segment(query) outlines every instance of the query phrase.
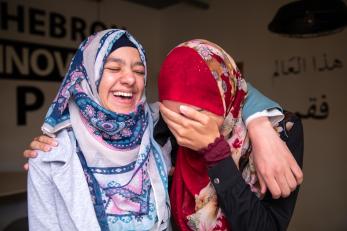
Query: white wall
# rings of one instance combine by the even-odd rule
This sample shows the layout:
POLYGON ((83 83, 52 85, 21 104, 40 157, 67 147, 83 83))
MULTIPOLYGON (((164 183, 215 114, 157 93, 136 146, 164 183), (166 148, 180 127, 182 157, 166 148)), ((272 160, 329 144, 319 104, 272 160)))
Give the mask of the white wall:
MULTIPOLYGON (((210 0, 210 9, 206 11, 184 4, 178 4, 159 11, 123 1, 104 0, 100 7, 100 21, 125 26, 143 43, 147 51, 151 78, 147 91, 150 101, 156 100, 156 78, 161 62, 169 50, 182 41, 194 38, 204 38, 219 44, 237 60, 243 62, 244 76, 264 93, 279 102, 286 108, 296 112, 306 113, 310 105, 309 98, 317 98, 317 108, 323 102, 321 96, 326 95, 325 101, 329 106, 329 116, 325 119, 319 120, 310 118, 303 121, 305 134, 304 182, 302 186, 294 216, 289 230, 347 230, 347 195, 346 177, 344 171, 347 158, 344 146, 346 125, 343 121, 347 111, 346 96, 347 78, 347 30, 337 34, 318 38, 298 39, 284 37, 268 32, 267 26, 278 8, 290 1, 248 1, 210 0), (295 63, 289 60, 294 55, 306 60, 306 70, 302 68, 298 74, 282 74, 277 78, 273 78, 276 60, 285 64, 287 68, 295 63), (316 70, 324 65, 324 53, 330 67, 335 59, 341 60, 342 66, 322 71, 316 70), (316 62, 316 69, 312 63, 313 58, 316 62)), ((48 82, 6 80, 0 79, 0 99, 2 112, 0 122, 1 126, 0 137, 2 149, 0 156, 0 171, 13 170, 20 170, 23 160, 21 153, 33 137, 40 133, 39 128, 47 108, 55 94, 59 83, 48 82), (44 90, 46 98, 45 104, 40 110, 29 113, 27 126, 16 127, 16 101, 15 88, 19 85, 32 85, 44 90)), ((9 6, 18 4, 61 13, 67 17, 77 16, 91 22, 97 18, 97 5, 94 1, 86 0, 67 1, 18 1, 8 1, 9 6)), ((18 33, 12 27, 12 31, 0 31, 0 38, 27 41, 59 46, 73 47, 78 44, 68 38, 61 40, 18 33)))

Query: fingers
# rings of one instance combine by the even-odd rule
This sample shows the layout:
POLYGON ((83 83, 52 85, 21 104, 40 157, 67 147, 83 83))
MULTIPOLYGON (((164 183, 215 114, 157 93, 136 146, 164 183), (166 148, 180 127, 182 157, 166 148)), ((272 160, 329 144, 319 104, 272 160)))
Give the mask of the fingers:
MULTIPOLYGON (((26 149, 23 153, 23 156, 26 158, 34 158, 38 155, 37 154, 36 150, 40 150, 46 152, 50 151, 52 148, 53 147, 57 146, 59 144, 53 138, 43 135, 42 135, 38 137, 35 137, 33 141, 30 143, 29 148, 30 149, 26 149)), ((28 162, 23 165, 24 170, 26 170, 26 172, 29 168, 28 162)))
POLYGON ((184 116, 169 109, 162 104, 160 104, 160 110, 164 118, 164 115, 168 121, 169 120, 184 127, 193 126, 195 126, 196 127, 200 125, 200 123, 184 116))
MULTIPOLYGON (((284 169, 286 169, 285 170, 284 174, 287 182, 287 184, 291 192, 295 190, 297 187, 297 186, 301 184, 303 180, 303 174, 301 169, 297 163, 291 152, 285 144, 286 153, 285 151, 285 158, 288 164, 284 169)), ((283 194, 282 192, 282 196, 285 197, 286 192, 283 194)))
MULTIPOLYGON (((294 175, 297 185, 300 185, 303 181, 303 174, 302 170, 296 161, 293 155, 286 145, 284 145, 285 150, 286 148, 285 158, 293 175, 294 175)), ((290 175, 289 173, 288 175, 290 175)))
POLYGON ((192 143, 189 136, 189 132, 186 130, 189 130, 174 122, 168 119, 163 115, 163 118, 169 129, 171 131, 175 138, 178 144, 178 145, 189 148, 195 150, 201 149, 199 148, 201 147, 195 147, 192 143))
POLYGON ((302 184, 303 180, 303 173, 301 169, 293 157, 294 160, 293 161, 290 165, 291 170, 296 179, 296 181, 298 185, 302 184))
POLYGON ((51 146, 56 146, 58 145, 57 141, 53 138, 49 137, 45 135, 40 135, 42 136, 37 137, 34 140, 38 141, 42 143, 44 143, 51 146))
POLYGON ((180 146, 183 146, 189 148, 193 148, 191 145, 190 140, 185 137, 186 136, 185 131, 185 130, 181 128, 183 127, 169 120, 167 120, 163 115, 163 118, 167 125, 170 130, 175 137, 177 142, 180 146))
POLYGON ((51 150, 51 146, 45 143, 43 143, 39 141, 32 141, 30 144, 30 149, 39 150, 44 151, 42 152, 47 152, 51 150))
POLYGON ((208 116, 200 112, 195 109, 185 105, 181 105, 180 108, 180 112, 186 117, 192 120, 197 121, 203 124, 207 123, 208 117, 208 116))
POLYGON ((217 124, 214 120, 209 118, 209 116, 194 110, 193 108, 189 108, 187 115, 191 116, 192 114, 193 119, 186 116, 175 112, 166 107, 162 104, 160 104, 160 111, 163 119, 175 137, 179 145, 189 148, 193 150, 199 150, 208 146, 208 144, 212 143, 216 138, 220 136, 219 129, 217 124), (201 121, 194 120, 198 114, 194 114, 197 113, 201 114, 201 118, 207 118, 205 122, 201 123, 204 119, 200 120, 201 121))
POLYGON ((181 128, 181 126, 168 118, 164 113, 162 117, 165 122, 170 130, 174 135, 177 139, 177 137, 176 137, 178 133, 181 128))
POLYGON ((273 198, 276 199, 280 198, 280 197, 282 194, 281 190, 275 178, 267 178, 265 177, 264 179, 268 188, 271 193, 273 198))
POLYGON ((294 157, 290 151, 287 147, 288 146, 285 146, 287 150, 286 157, 285 157, 289 165, 289 167, 291 170, 291 174, 287 174, 288 176, 292 174, 293 175, 294 175, 296 182, 297 185, 300 185, 303 181, 303 174, 302 170, 296 161, 294 157))
POLYGON ((274 174, 274 173, 270 174, 268 173, 258 174, 258 179, 260 186, 260 190, 261 194, 265 194, 268 188, 271 193, 273 198, 276 199, 282 197, 284 198, 289 196, 291 192, 292 192, 296 189, 298 184, 297 183, 296 179, 293 174, 289 169, 287 172, 279 173, 274 174))
POLYGON ((291 171, 288 171, 286 174, 286 180, 290 189, 291 193, 292 192, 297 188, 297 184, 298 185, 296 180, 294 176, 291 171))
POLYGON ((44 152, 47 152, 51 150, 53 148, 51 147, 56 147, 58 144, 56 140, 52 138, 44 135, 42 135, 38 137, 35 137, 33 141, 30 144, 28 149, 24 151, 24 156, 28 158, 31 158, 36 157, 36 152, 33 150, 40 150, 44 152))
POLYGON ((288 184, 287 179, 284 175, 280 175, 280 177, 278 178, 276 178, 278 185, 280 188, 281 192, 281 196, 284 197, 284 198, 289 196, 291 192, 291 190, 288 184))
POLYGON ((166 119, 170 120, 176 123, 180 124, 180 122, 184 117, 181 115, 169 109, 162 104, 160 104, 160 111, 164 118, 165 116, 166 118, 166 119))
POLYGON ((260 192, 263 196, 266 192, 266 188, 267 190, 266 184, 264 180, 261 175, 258 175, 258 179, 260 187, 260 192))
POLYGON ((296 179, 292 172, 290 169, 286 169, 288 170, 283 174, 278 174, 279 178, 276 179, 281 191, 281 196, 284 198, 288 197, 292 191, 293 192, 296 189, 298 184, 296 179))
POLYGON ((26 163, 23 165, 23 169, 26 171, 30 170, 29 169, 29 165, 30 164, 26 163))
POLYGON ((34 150, 28 149, 23 152, 23 156, 26 158, 35 158, 37 156, 37 152, 34 150))

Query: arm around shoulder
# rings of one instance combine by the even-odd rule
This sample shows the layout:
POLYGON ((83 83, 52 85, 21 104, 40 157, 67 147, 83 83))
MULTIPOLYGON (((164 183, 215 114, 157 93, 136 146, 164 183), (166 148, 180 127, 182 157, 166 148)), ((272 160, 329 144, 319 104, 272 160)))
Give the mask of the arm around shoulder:
POLYGON ((245 122, 248 118, 257 113, 264 112, 262 111, 276 109, 280 111, 282 111, 282 109, 280 105, 274 101, 270 99, 264 95, 250 84, 251 83, 247 83, 248 88, 248 92, 243 109, 242 110, 242 117, 245 122))

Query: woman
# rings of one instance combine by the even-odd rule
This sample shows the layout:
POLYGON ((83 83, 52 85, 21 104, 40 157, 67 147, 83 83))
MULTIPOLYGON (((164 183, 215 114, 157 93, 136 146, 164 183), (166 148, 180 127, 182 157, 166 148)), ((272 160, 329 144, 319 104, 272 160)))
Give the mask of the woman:
MULTIPOLYGON (((222 49, 215 44, 204 40, 192 40, 181 44, 172 50, 166 58, 161 68, 158 85, 160 101, 162 101, 161 110, 164 119, 169 128, 175 136, 179 144, 170 197, 171 201, 172 212, 179 230, 255 230, 259 231, 286 230, 293 212, 298 191, 293 192, 288 198, 275 199, 261 193, 253 160, 252 145, 249 139, 246 127, 242 119, 242 109, 247 91, 247 85, 237 68, 233 59, 222 49), (193 138, 187 136, 193 134, 188 132, 183 121, 187 115, 199 124, 209 123, 209 136, 205 136, 205 143, 200 146, 193 145, 188 139, 195 139, 198 134, 193 138), (197 113, 186 105, 202 112, 197 113), (214 127, 209 121, 214 121, 214 127)), ((286 120, 287 124, 281 124, 281 135, 293 152, 300 165, 302 164, 302 128, 299 120, 292 117, 286 120)))
POLYGON ((144 90, 146 79, 146 62, 143 48, 128 32, 121 30, 106 30, 89 37, 81 44, 72 61, 68 71, 56 97, 47 114, 42 129, 48 135, 55 136, 60 145, 49 153, 29 160, 28 194, 29 225, 31 230, 166 230, 169 226, 170 209, 167 188, 167 169, 160 148, 153 138, 153 118, 145 97, 144 90))

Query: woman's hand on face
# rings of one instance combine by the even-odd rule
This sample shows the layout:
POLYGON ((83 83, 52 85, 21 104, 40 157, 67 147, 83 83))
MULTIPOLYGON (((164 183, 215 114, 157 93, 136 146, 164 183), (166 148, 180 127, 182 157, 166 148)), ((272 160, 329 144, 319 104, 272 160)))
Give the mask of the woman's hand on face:
POLYGON ((192 108, 188 106, 180 106, 180 110, 181 114, 175 112, 169 109, 162 104, 160 104, 160 111, 164 120, 168 127, 175 137, 179 145, 197 151, 207 147, 209 144, 214 142, 216 138, 220 136, 218 125, 216 121, 207 115, 192 108))
POLYGON ((261 117, 251 121, 247 126, 252 144, 252 149, 255 166, 257 170, 257 173, 261 188, 261 193, 264 194, 267 187, 272 194, 273 198, 286 197, 293 191, 295 190, 298 185, 302 183, 303 179, 303 173, 284 141, 279 136, 277 132, 273 128, 267 117, 261 117))
MULTIPOLYGON (((38 155, 37 154, 36 150, 40 150, 44 152, 46 152, 50 151, 52 147, 56 147, 58 144, 55 140, 54 138, 49 137, 45 135, 40 135, 42 136, 37 137, 36 136, 30 144, 28 149, 27 149, 23 152, 23 156, 26 158, 34 158, 38 155)), ((28 170, 28 163, 25 163, 23 167, 24 167, 25 170, 28 170)))

